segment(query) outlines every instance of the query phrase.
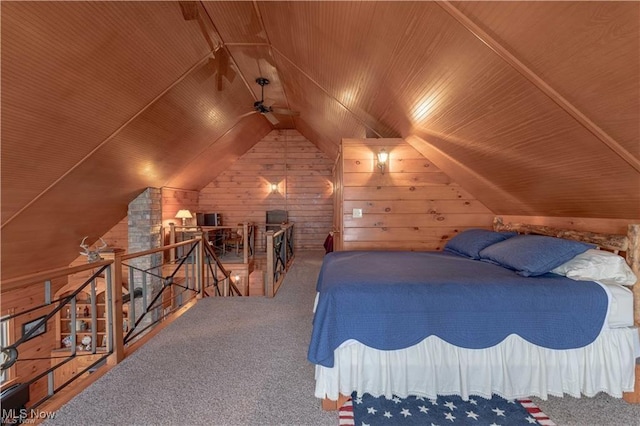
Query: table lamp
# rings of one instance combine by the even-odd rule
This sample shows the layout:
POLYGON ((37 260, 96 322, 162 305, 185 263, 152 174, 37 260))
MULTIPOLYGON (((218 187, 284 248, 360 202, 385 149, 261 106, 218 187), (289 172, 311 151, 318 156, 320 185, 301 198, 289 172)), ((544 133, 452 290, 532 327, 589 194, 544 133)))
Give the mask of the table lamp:
POLYGON ((193 217, 190 211, 189 210, 183 209, 184 210, 179 210, 175 217, 175 218, 179 218, 182 219, 182 226, 186 226, 186 221, 187 219, 191 219, 193 217))

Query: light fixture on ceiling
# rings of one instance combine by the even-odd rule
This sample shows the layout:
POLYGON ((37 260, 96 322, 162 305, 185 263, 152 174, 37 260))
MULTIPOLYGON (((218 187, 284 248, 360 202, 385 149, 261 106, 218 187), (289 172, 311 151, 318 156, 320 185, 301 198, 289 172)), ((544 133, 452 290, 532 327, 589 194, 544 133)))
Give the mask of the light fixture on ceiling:
POLYGON ((280 122, 274 114, 286 115, 291 116, 295 116, 299 115, 299 112, 291 110, 284 108, 273 107, 270 103, 274 101, 270 101, 267 105, 264 95, 264 86, 265 86, 271 83, 267 78, 261 77, 256 78, 256 83, 261 86, 261 99, 255 102, 254 103, 254 109, 259 113, 265 116, 271 124, 276 125, 280 122))
POLYGON ((175 217, 176 218, 182 219, 182 226, 186 226, 186 220, 189 219, 193 218, 193 217, 190 211, 186 209, 181 209, 183 210, 179 210, 175 217))
POLYGON ((384 174, 387 161, 388 161, 388 153, 383 147, 377 154, 377 166, 381 171, 382 174, 384 174))

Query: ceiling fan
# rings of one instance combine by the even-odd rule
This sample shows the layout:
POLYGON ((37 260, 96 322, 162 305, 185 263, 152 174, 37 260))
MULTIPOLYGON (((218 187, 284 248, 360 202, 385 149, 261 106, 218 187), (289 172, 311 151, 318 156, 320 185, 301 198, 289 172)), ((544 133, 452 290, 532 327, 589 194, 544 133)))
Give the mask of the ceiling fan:
POLYGON ((268 85, 270 82, 267 78, 261 77, 256 78, 256 83, 261 86, 261 100, 254 102, 254 109, 259 113, 263 115, 267 118, 270 123, 274 125, 279 124, 279 120, 275 116, 274 114, 287 115, 292 116, 299 115, 299 112, 283 108, 273 107, 265 102, 264 95, 264 86, 268 85))

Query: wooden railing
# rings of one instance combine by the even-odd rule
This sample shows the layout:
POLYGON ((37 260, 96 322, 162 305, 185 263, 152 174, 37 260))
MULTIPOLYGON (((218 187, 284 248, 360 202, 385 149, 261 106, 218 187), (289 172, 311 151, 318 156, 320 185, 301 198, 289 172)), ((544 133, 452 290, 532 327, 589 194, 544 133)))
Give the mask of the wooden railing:
MULTIPOLYGON (((100 366, 117 364, 143 344, 158 330, 194 304, 200 298, 210 296, 234 296, 240 294, 213 247, 207 240, 207 233, 216 229, 235 229, 239 227, 205 227, 192 232, 192 238, 142 252, 124 254, 123 250, 114 249, 109 253, 102 253, 104 260, 79 266, 59 268, 0 282, 1 294, 29 289, 41 292, 44 303, 23 309, 17 307, 1 320, 11 331, 2 347, 2 371, 15 372, 4 385, 17 385, 12 391, 32 391, 26 410, 57 408, 55 395, 89 372, 94 372, 90 377, 99 377, 105 369, 100 366), (30 357, 35 344, 42 348, 37 350, 40 362, 38 368, 31 368, 34 359, 30 357), (92 334, 89 342, 80 347, 81 335, 92 334), (71 343, 65 348, 61 346, 60 336, 67 336, 71 343), (20 333, 15 324, 30 324, 20 333), (88 328, 78 328, 83 321, 88 328), (80 314, 79 307, 89 310, 80 314), (17 369, 19 363, 27 367, 17 369), (27 340, 29 349, 23 349, 27 340), (65 332, 60 334, 64 322, 65 332), (35 336, 39 341, 30 340, 35 336)), ((265 295, 272 298, 277 292, 295 256, 294 237, 294 223, 282 224, 281 230, 266 232, 267 258, 265 295)), ((242 225, 244 240, 242 257, 246 261, 255 254, 255 226, 247 223, 242 225)), ((80 390, 76 389, 64 394, 69 395, 80 390)))
POLYGON ((2 322, 11 331, 2 347, 2 371, 19 373, 10 375, 11 384, 19 384, 12 392, 29 392, 38 381, 38 389, 46 388, 46 392, 31 392, 27 409, 32 411, 86 373, 103 364, 115 365, 139 347, 157 330, 193 305, 198 298, 209 296, 241 295, 231 278, 201 233, 192 239, 141 252, 125 254, 123 250, 113 250, 110 254, 101 253, 107 259, 79 266, 56 269, 0 282, 1 293, 37 287, 42 289, 44 303, 21 310, 16 308, 17 313, 3 317, 2 322), (38 353, 39 360, 48 360, 49 368, 36 368, 31 353, 38 353), (16 333, 16 324, 30 324, 22 333, 16 333), (174 253, 173 259, 162 261, 165 250, 174 253), (34 341, 28 341, 37 336, 41 349, 34 350, 34 341), (61 335, 68 339, 69 345, 62 348, 61 335), (81 336, 91 335, 86 344, 81 342, 81 336), (88 277, 78 281, 78 273, 88 277), (87 360, 77 364, 78 368, 72 368, 80 359, 87 360), (20 369, 16 369, 17 363, 23 363, 20 369), (26 371, 30 374, 19 374, 26 371))
MULTIPOLYGON (((36 285, 41 291, 43 303, 20 310, 13 308, 14 313, 2 318, 2 325, 8 332, 8 340, 2 347, 2 371, 9 373, 9 385, 13 385, 11 392, 24 394, 30 402, 28 409, 35 410, 55 394, 69 385, 77 378, 104 362, 115 363, 114 350, 114 334, 113 309, 107 309, 106 327, 102 330, 105 334, 107 344, 100 348, 97 337, 97 322, 94 318, 97 312, 96 281, 99 277, 104 281, 104 306, 111 306, 115 303, 114 280, 114 260, 110 259, 79 266, 56 269, 4 281, 0 285, 3 294, 18 290, 24 291, 36 285), (68 338, 74 341, 65 352, 61 352, 56 356, 43 355, 42 351, 33 351, 33 339, 39 339, 42 344, 55 333, 50 327, 54 321, 60 324, 60 318, 68 311, 69 334, 68 338), (79 317, 77 309, 81 302, 85 302, 84 306, 91 311, 91 342, 80 348, 77 340, 79 331, 76 325, 83 313, 79 317), (75 289, 61 297, 54 296, 54 289, 74 275, 88 273, 88 278, 80 282, 75 289), (86 359, 75 375, 56 381, 54 377, 57 372, 67 367, 76 360, 82 358, 86 359), (50 360, 47 364, 49 368, 26 368, 18 363, 32 363, 39 360, 50 360), (92 298, 90 304, 77 296, 89 293, 92 298), (30 392, 31 387, 41 388, 44 380, 46 391, 30 392), (28 373, 21 376, 17 375, 18 367, 28 373), (21 354, 30 354, 26 359, 21 354), (17 331, 21 328, 22 332, 19 336, 17 331), (34 313, 38 318, 32 320, 34 313)), ((44 352, 52 352, 45 349, 54 345, 46 344, 44 352)), ((10 409, 19 407, 5 407, 3 402, 3 408, 10 409)))
POLYGON ((181 226, 173 224, 169 224, 169 244, 173 244, 177 242, 192 238, 198 235, 203 235, 203 237, 214 249, 217 255, 225 254, 226 250, 226 245, 230 236, 242 236, 241 243, 239 240, 234 244, 240 244, 242 248, 242 257, 239 259, 233 259, 233 261, 240 261, 246 264, 256 254, 256 225, 251 222, 246 222, 233 226, 181 226))
POLYGON ((231 277, 230 272, 226 270, 226 269, 216 254, 214 248, 209 244, 203 244, 205 261, 203 265, 205 280, 205 286, 203 290, 206 296, 242 296, 242 295, 231 277), (214 287, 214 293, 210 295, 206 292, 209 287, 214 287))
POLYGON ((293 236, 294 230, 294 223, 282 224, 280 231, 266 231, 266 238, 267 264, 265 290, 266 297, 274 297, 293 261, 295 254, 294 240, 293 236))

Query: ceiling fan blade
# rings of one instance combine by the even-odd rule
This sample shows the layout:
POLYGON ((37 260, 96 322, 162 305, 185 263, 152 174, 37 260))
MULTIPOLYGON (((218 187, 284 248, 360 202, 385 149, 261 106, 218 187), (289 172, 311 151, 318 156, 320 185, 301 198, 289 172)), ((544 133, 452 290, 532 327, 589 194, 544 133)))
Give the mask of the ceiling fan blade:
POLYGON ((241 119, 247 117, 251 115, 259 113, 256 111, 251 111, 246 113, 239 115, 238 118, 239 119, 241 119))
POLYGON ((276 114, 294 116, 298 116, 299 112, 298 111, 294 111, 287 109, 283 108, 273 107, 269 109, 274 113, 276 114))
POLYGON ((266 112, 261 115, 264 115, 271 124, 275 125, 279 124, 279 120, 270 112, 266 112))

